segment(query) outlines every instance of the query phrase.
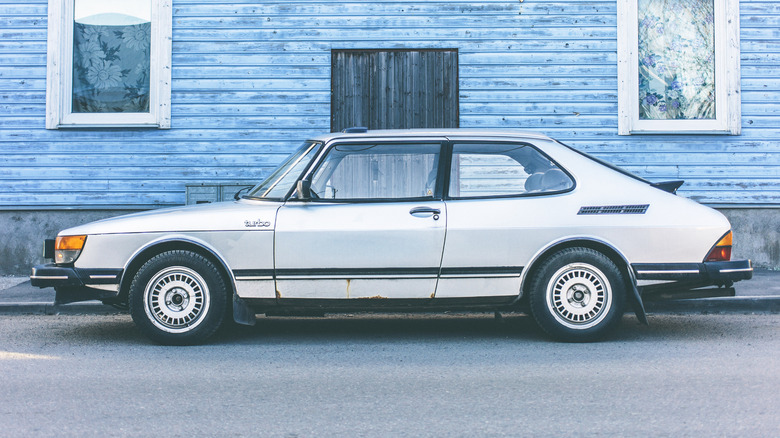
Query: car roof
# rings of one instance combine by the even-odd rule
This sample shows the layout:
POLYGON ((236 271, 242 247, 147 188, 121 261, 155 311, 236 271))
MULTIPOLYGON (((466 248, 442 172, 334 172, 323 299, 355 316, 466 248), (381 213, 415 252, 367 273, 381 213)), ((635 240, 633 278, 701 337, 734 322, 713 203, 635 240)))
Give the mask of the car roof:
POLYGON ((326 143, 338 139, 359 139, 363 138, 367 139, 372 138, 395 139, 429 137, 448 138, 473 137, 476 138, 488 138, 492 137, 522 139, 552 140, 551 138, 540 133, 527 131, 484 129, 396 129, 392 130, 369 130, 364 132, 350 133, 339 132, 320 135, 310 138, 311 141, 321 141, 326 143))

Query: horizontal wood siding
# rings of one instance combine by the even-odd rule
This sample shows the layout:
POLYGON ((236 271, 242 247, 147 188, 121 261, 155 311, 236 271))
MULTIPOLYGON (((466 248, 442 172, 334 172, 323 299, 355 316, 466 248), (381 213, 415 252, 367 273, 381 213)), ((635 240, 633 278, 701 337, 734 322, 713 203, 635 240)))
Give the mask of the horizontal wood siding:
POLYGON ((467 1, 349 1, 173 0, 172 129, 87 129, 48 131, 44 129, 47 2, 43 0, 0 1, 0 208, 128 208, 184 204, 186 184, 248 182, 261 179, 308 135, 330 131, 331 49, 459 49, 460 126, 466 128, 515 128, 540 131, 651 179, 686 179, 680 194, 709 204, 780 204, 780 9, 776 1, 743 1, 741 5, 742 136, 617 136, 616 2, 583 0, 467 1))

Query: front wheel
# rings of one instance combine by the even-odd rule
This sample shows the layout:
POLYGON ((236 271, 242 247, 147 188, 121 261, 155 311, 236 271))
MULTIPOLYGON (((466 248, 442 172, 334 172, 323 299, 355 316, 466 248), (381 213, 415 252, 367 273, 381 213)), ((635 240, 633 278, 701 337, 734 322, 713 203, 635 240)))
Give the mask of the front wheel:
POLYGON ((175 250, 162 253, 152 258, 141 267, 132 282, 130 290, 130 309, 133 320, 144 334, 158 343, 170 345, 182 345, 202 342, 214 333, 221 325, 226 315, 228 302, 226 284, 218 269, 209 260, 194 252, 181 250, 175 250))
POLYGON ((555 253, 543 262, 532 278, 530 284, 529 299, 532 315, 542 329, 556 339, 571 342, 587 342, 599 339, 612 330, 621 320, 625 307, 626 288, 623 276, 613 261, 603 254, 590 248, 568 248, 555 253))

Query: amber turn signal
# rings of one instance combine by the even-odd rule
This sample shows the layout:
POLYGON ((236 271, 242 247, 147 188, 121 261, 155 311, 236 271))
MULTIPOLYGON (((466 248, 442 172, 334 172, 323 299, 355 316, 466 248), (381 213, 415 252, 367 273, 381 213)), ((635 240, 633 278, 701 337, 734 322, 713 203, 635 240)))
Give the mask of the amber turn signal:
POLYGON ((70 251, 83 249, 86 238, 85 234, 78 236, 57 236, 55 244, 55 250, 70 250, 70 251))
POLYGON ((55 243, 55 263, 60 264, 69 264, 75 262, 84 246, 85 242, 87 236, 83 235, 78 236, 57 236, 55 243))
POLYGON ((709 253, 705 260, 706 261, 729 261, 731 257, 732 243, 733 239, 731 230, 719 240, 709 253))

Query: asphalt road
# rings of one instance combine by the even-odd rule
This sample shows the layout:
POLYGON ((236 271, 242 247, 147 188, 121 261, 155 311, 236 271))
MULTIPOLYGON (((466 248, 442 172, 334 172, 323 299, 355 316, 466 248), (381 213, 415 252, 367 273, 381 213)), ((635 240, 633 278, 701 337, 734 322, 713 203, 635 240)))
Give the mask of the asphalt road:
POLYGON ((492 315, 344 316, 321 319, 260 318, 256 327, 235 329, 219 334, 210 345, 191 347, 164 347, 150 344, 140 336, 127 315, 0 315, 0 436, 280 436, 726 436, 777 437, 780 430, 780 315, 653 315, 650 327, 640 326, 634 317, 626 316, 620 333, 603 343, 566 344, 547 341, 527 316, 509 316, 497 321, 492 315))

